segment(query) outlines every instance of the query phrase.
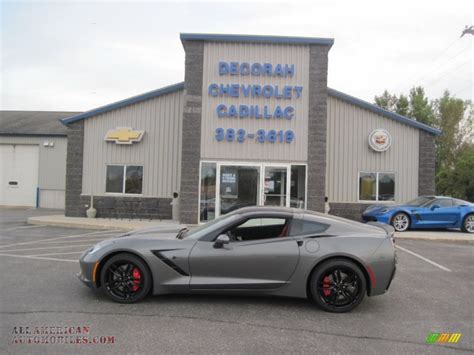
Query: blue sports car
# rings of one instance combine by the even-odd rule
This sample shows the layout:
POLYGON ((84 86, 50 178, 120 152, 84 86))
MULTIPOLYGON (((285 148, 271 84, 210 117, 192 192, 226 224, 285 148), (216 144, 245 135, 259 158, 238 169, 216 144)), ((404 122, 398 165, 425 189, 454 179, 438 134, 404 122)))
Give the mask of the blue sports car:
POLYGON ((363 213, 362 217, 364 221, 380 222, 392 225, 396 231, 401 232, 411 229, 429 228, 461 228, 462 232, 474 233, 474 204, 469 202, 453 198, 440 196, 421 196, 402 205, 377 204, 369 206, 363 213))

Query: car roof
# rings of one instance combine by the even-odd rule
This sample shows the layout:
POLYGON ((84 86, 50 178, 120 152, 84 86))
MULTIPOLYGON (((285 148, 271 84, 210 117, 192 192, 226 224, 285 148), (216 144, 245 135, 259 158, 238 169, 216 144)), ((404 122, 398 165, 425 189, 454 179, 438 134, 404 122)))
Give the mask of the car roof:
POLYGON ((243 207, 232 212, 237 214, 248 213, 263 213, 267 212, 272 213, 292 213, 296 214, 301 213, 303 213, 308 212, 302 209, 284 207, 272 206, 253 206, 249 207, 243 207))

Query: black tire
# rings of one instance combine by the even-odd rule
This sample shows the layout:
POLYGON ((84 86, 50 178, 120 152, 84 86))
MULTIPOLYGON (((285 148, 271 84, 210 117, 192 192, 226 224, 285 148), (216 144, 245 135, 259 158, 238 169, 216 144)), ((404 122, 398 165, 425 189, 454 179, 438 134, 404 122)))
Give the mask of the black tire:
POLYGON ((152 283, 151 274, 146 264, 137 256, 127 253, 123 253, 114 256, 107 261, 102 268, 100 277, 103 291, 106 296, 112 300, 119 303, 134 303, 140 301, 146 297, 150 291, 152 283))
POLYGON ((410 228, 411 222, 410 218, 406 213, 402 212, 397 212, 392 218, 390 222, 390 223, 397 232, 404 232, 408 230, 410 228))
POLYGON ((469 227, 468 223, 474 223, 474 214, 471 213, 471 214, 466 215, 463 221, 461 228, 462 231, 466 233, 474 233, 474 229, 471 224, 469 227))
POLYGON ((362 301, 365 296, 367 288, 365 276, 359 267, 354 263, 345 259, 332 259, 321 264, 312 274, 310 284, 311 297, 319 307, 328 312, 339 313, 349 312, 358 306, 362 301), (336 270, 339 270, 339 278, 336 271, 336 270))

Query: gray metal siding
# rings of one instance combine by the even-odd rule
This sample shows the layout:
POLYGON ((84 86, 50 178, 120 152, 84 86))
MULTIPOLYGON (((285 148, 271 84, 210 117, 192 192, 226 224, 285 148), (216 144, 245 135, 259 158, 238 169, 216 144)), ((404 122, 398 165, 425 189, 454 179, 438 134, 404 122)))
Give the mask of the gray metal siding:
POLYGON ((184 91, 179 91, 93 117, 85 120, 83 171, 83 194, 105 195, 105 189, 106 164, 120 164, 143 165, 143 197, 171 197, 174 191, 179 191, 181 151, 181 140, 182 118, 184 91), (107 131, 117 127, 129 127, 146 131, 141 142, 130 145, 119 145, 104 140, 107 131))
POLYGON ((359 171, 374 172, 395 172, 395 198, 397 202, 405 201, 418 195, 418 170, 419 130, 401 123, 386 118, 333 97, 328 96, 328 129, 327 174, 327 194, 329 201, 351 203, 358 202, 358 175, 359 171), (388 130, 392 137, 392 145, 389 150, 381 153, 375 152, 368 146, 368 135, 375 128, 383 128, 388 130))
POLYGON ((201 147, 201 159, 210 159, 246 160, 270 161, 290 161, 307 162, 308 95, 309 45, 288 45, 237 43, 205 43, 204 48, 201 147), (297 99, 285 100, 254 98, 211 97, 208 93, 208 87, 210 83, 222 84, 266 84, 283 86, 288 85, 298 85, 303 86, 302 97, 297 99), (218 72, 218 65, 219 61, 238 62, 284 64, 295 64, 295 75, 291 78, 244 76, 220 76, 218 72), (221 103, 228 105, 235 105, 242 104, 268 106, 273 108, 277 105, 285 106, 290 105, 295 108, 295 115, 292 120, 280 119, 260 119, 248 118, 244 119, 218 118, 215 109, 221 103), (247 139, 244 143, 232 142, 218 142, 215 138, 215 131, 217 127, 225 128, 244 128, 247 132, 254 133, 259 129, 291 130, 295 131, 295 140, 292 144, 280 143, 259 143, 255 140, 247 139))
POLYGON ((57 190, 65 190, 66 162, 67 138, 57 137, 43 137, 21 136, 0 136, 0 144, 14 144, 35 145, 39 145, 39 160, 38 183, 40 189, 57 190), (43 144, 45 141, 50 142, 54 142, 54 147, 44 147, 43 144))

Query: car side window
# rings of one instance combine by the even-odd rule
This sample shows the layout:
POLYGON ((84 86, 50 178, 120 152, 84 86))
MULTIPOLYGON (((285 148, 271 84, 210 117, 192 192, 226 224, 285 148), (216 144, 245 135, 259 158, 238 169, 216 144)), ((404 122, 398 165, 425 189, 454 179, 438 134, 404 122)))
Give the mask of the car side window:
POLYGON ((453 202, 454 206, 467 206, 469 203, 465 201, 457 199, 454 199, 453 202))
POLYGON ((437 199, 433 201, 430 206, 431 207, 435 205, 437 205, 441 207, 441 208, 452 207, 453 205, 452 200, 450 199, 437 199))
POLYGON ((289 223, 289 219, 283 218, 251 218, 232 228, 226 232, 231 240, 232 241, 244 241, 266 239, 288 236, 289 223))
POLYGON ((291 224, 290 235, 293 236, 301 235, 316 234, 322 233, 329 228, 328 224, 321 223, 314 221, 307 220, 301 219, 294 219, 291 224))

